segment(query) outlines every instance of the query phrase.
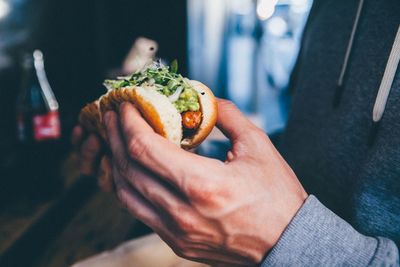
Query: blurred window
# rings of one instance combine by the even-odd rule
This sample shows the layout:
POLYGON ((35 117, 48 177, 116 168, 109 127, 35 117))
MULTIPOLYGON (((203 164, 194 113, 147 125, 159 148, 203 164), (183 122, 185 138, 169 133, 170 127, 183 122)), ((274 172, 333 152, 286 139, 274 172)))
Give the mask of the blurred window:
POLYGON ((217 1, 209 0, 188 0, 188 26, 189 68, 190 77, 205 82, 218 96, 230 99, 238 105, 241 110, 253 118, 270 134, 282 131, 286 124, 288 111, 290 106, 290 97, 287 90, 290 75, 296 60, 305 23, 313 0, 221 0, 217 1))

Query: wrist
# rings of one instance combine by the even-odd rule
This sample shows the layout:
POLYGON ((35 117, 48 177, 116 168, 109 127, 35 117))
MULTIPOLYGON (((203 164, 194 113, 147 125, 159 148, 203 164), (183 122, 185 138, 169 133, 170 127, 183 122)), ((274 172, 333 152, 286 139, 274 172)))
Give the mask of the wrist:
MULTIPOLYGON (((239 238, 236 236, 230 240, 230 244, 236 243, 236 245, 230 245, 229 251, 236 251, 243 256, 247 256, 248 260, 248 263, 252 263, 255 265, 259 265, 265 257, 273 248, 278 242, 283 233, 301 208, 309 195, 303 190, 297 194, 293 194, 289 197, 285 196, 280 198, 280 201, 271 206, 271 199, 268 197, 261 200, 264 205, 258 207, 257 213, 262 214, 263 215, 259 221, 258 227, 251 229, 247 228, 248 234, 239 238)), ((251 220, 255 218, 248 218, 251 220)))
POLYGON ((263 253, 263 257, 270 252, 278 242, 281 237, 296 215, 302 207, 308 198, 308 194, 304 191, 305 190, 301 187, 296 194, 287 195, 289 194, 280 196, 280 200, 278 204, 274 205, 275 211, 268 214, 275 214, 272 218, 268 218, 265 225, 269 233, 265 235, 266 239, 266 244, 268 244, 264 249, 263 253))

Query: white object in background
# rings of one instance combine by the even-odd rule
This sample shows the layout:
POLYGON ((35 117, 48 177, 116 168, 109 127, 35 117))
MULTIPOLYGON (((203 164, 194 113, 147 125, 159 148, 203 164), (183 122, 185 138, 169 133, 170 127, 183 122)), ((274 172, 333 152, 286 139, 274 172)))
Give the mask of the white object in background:
POLYGON ((9 14, 11 7, 10 9, 10 5, 7 1, 3 0, 0 0, 0 19, 1 19, 5 17, 9 14))
POLYGON ((288 27, 287 23, 283 18, 279 16, 274 16, 276 17, 272 17, 267 23, 267 28, 269 33, 277 37, 283 38, 283 37, 288 31, 288 27))
POLYGON ((127 242, 122 244, 112 251, 108 251, 79 262, 70 267, 207 267, 206 265, 185 260, 176 256, 172 250, 155 234, 153 234, 127 242))
POLYGON ((273 15, 275 11, 275 7, 278 2, 278 0, 258 0, 257 3, 257 16, 258 16, 260 20, 265 20, 269 19, 273 15))
POLYGON ((152 63, 158 50, 158 43, 153 40, 142 37, 138 37, 135 41, 125 60, 123 64, 123 73, 128 75, 133 73, 141 69, 147 65, 152 63))

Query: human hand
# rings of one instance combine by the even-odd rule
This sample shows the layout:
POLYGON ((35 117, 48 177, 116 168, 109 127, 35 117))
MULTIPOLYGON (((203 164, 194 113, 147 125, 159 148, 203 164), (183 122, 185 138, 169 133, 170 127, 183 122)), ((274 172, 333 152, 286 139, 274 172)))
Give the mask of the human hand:
POLYGON ((119 119, 115 112, 108 112, 104 118, 106 124, 108 139, 112 153, 112 164, 117 193, 121 201, 133 215, 149 226, 165 240, 179 256, 192 260, 206 263, 217 266, 251 266, 259 264, 264 256, 276 243, 286 227, 308 196, 293 172, 272 144, 265 133, 248 121, 234 105, 224 100, 218 100, 218 126, 232 142, 232 149, 228 152, 226 162, 199 156, 183 150, 156 134, 131 104, 125 103, 121 105, 119 119))
POLYGON ((100 139, 96 135, 92 134, 88 135, 80 125, 76 125, 73 130, 71 137, 71 141, 72 145, 76 148, 78 156, 79 171, 82 175, 93 176, 97 177, 98 185, 102 191, 107 192, 111 192, 113 189, 113 182, 111 176, 111 168, 110 161, 108 156, 104 155, 102 145, 100 139))

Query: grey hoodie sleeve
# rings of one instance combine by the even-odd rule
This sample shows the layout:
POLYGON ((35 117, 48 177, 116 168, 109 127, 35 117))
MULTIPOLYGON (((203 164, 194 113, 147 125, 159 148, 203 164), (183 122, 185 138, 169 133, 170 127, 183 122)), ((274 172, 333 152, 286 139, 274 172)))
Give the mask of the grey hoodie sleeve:
POLYGON ((379 237, 371 237, 365 236, 359 233, 346 222, 340 218, 320 203, 317 198, 313 196, 309 197, 287 228, 275 246, 267 256, 261 266, 367 266, 399 266, 399 255, 397 247, 392 240, 379 237))

